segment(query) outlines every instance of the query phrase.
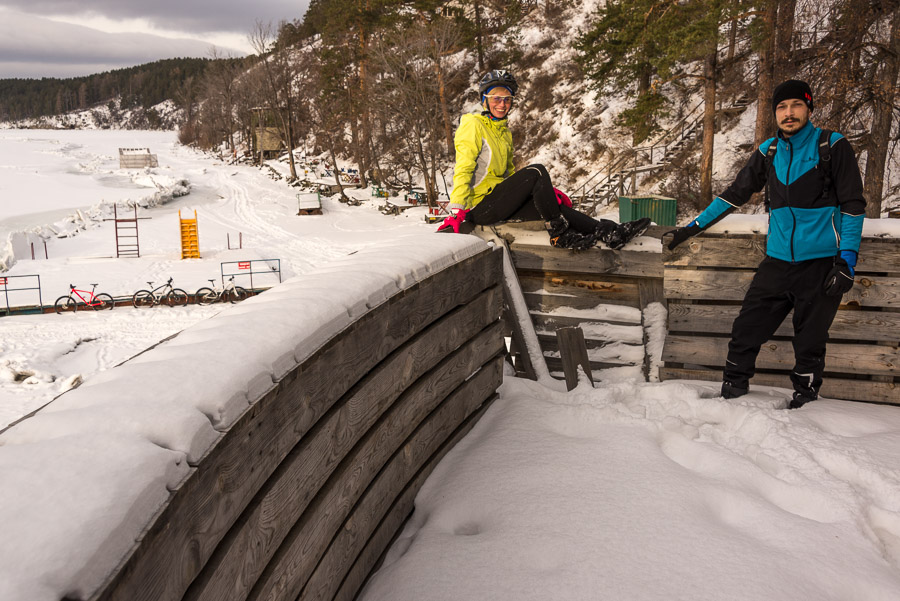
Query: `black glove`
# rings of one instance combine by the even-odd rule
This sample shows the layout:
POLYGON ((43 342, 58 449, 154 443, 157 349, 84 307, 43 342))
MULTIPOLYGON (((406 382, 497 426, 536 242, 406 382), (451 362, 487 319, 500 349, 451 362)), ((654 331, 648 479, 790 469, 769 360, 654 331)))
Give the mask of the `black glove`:
POLYGON ((695 221, 688 225, 665 233, 665 235, 673 234, 673 239, 669 242, 668 247, 669 250, 673 250, 680 244, 689 238, 701 232, 702 228, 697 225, 695 221))
POLYGON ((824 285, 824 291, 827 296, 841 296, 847 292, 852 288, 854 281, 853 273, 847 262, 843 258, 835 257, 834 266, 826 277, 824 285))

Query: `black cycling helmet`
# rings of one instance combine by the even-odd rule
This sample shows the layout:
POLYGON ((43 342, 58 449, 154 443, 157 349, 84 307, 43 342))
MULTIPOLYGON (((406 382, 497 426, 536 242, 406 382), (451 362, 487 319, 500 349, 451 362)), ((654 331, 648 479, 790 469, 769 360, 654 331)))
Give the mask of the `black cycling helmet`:
POLYGON ((508 89, 513 96, 517 95, 518 86, 514 77, 507 70, 492 70, 483 76, 479 82, 479 92, 482 97, 492 88, 498 86, 502 86, 508 89))

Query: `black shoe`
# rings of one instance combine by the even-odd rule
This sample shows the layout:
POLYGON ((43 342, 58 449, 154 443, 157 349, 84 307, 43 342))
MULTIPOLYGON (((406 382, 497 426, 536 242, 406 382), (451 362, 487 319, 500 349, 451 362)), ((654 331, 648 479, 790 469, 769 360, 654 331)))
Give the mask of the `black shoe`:
POLYGON ((725 399, 731 399, 740 397, 747 394, 749 391, 749 385, 742 386, 738 384, 728 381, 724 381, 721 390, 721 396, 725 399))
POLYGON ((815 391, 795 391, 788 407, 790 409, 797 409, 810 402, 817 400, 818 396, 815 391))
POLYGON ((592 234, 583 234, 571 228, 569 228, 559 235, 555 237, 551 235, 550 243, 552 247, 576 250, 585 250, 593 247, 596 242, 596 237, 592 234))
POLYGON ((544 223, 551 240, 560 236, 569 229, 569 224, 565 217, 561 214, 544 223))
POLYGON ((645 232, 652 222, 651 219, 645 217, 637 220, 619 224, 604 242, 613 250, 618 250, 625 246, 631 240, 645 232))

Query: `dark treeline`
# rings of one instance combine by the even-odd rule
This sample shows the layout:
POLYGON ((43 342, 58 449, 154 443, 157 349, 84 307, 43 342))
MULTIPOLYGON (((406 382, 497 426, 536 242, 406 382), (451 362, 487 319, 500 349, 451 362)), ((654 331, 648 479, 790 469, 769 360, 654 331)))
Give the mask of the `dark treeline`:
MULTIPOLYGON (((142 107, 146 109, 168 99, 175 99, 187 81, 201 78, 212 61, 204 58, 175 58, 76 78, 0 79, 0 119, 5 120, 27 119, 60 114, 75 110, 81 110, 121 98, 121 108, 142 107)), ((243 59, 227 59, 232 63, 243 64, 243 59)))
MULTIPOLYGON (((187 118, 181 139, 210 147, 225 142, 234 151, 237 137, 249 141, 260 124, 278 132, 286 148, 310 142, 321 152, 350 159, 358 165, 365 186, 368 179, 398 185, 423 178, 430 200, 437 194, 441 169, 453 162, 452 131, 479 74, 494 68, 510 69, 521 76, 522 92, 513 126, 521 156, 526 157, 554 142, 553 115, 585 113, 584 95, 571 92, 590 89, 605 97, 629 101, 618 123, 632 132, 636 145, 650 141, 662 130, 661 123, 680 117, 687 106, 702 98, 701 162, 681 167, 685 178, 699 183, 695 200, 707 203, 711 197, 714 136, 728 115, 721 109, 739 99, 759 102, 755 144, 775 133, 769 102, 774 84, 789 77, 802 78, 810 82, 816 98, 815 124, 848 134, 861 158, 871 216, 879 215, 887 155, 896 142, 894 118, 900 47, 900 1, 883 0, 608 0, 584 24, 565 21, 573 0, 312 0, 304 18, 275 25, 257 24, 251 36, 257 54, 249 70, 224 62, 206 70, 201 78, 187 81, 178 92, 187 118), (558 44, 573 44, 578 58, 549 73, 541 65, 558 44), (537 45, 527 46, 518 34, 525 18, 552 33, 537 45), (575 27, 584 32, 574 40, 575 27)), ((588 149, 595 122, 587 118, 569 124, 585 134, 588 149)), ((599 154, 580 154, 597 165, 599 154)))

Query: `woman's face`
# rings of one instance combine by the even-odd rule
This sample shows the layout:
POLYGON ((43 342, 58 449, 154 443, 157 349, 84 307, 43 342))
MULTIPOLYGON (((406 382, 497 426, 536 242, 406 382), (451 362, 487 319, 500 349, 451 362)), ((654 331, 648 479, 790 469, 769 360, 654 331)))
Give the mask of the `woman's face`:
POLYGON ((508 89, 498 86, 490 90, 485 96, 485 109, 489 111, 495 118, 502 118, 506 117, 511 109, 513 97, 508 89))

